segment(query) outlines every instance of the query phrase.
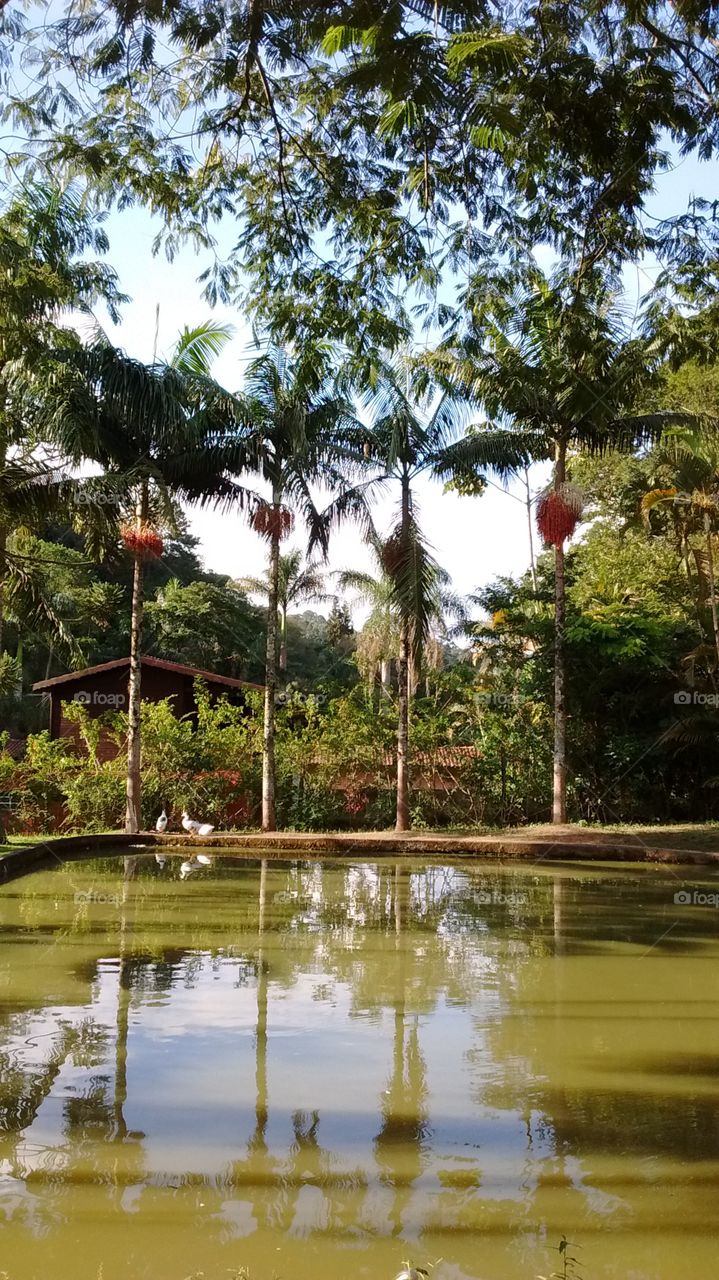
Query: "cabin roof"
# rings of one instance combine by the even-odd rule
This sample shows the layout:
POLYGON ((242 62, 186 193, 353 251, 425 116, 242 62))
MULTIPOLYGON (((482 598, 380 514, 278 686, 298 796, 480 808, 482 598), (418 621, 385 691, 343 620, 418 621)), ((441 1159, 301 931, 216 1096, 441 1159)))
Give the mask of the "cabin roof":
MULTIPOLYGON (((429 769, 458 768, 471 761, 482 759, 484 754, 481 748, 472 744, 464 745, 460 744, 436 747, 428 750, 413 751, 411 758, 412 766, 425 771, 429 769)), ((366 760, 360 758, 356 766, 361 769, 366 765, 381 768, 393 769, 396 765, 396 752, 379 750, 369 754, 366 760)), ((311 758, 310 765, 332 765, 334 760, 328 754, 318 753, 311 758)))
MULTIPOLYGON (((203 679, 209 684, 219 685, 231 688, 263 690, 263 685, 221 675, 203 669, 147 656, 141 656, 141 667, 161 669, 179 675, 203 679)), ((129 656, 37 682, 33 686, 33 691, 39 692, 54 689, 60 686, 84 680, 88 678, 125 667, 129 668, 130 661, 129 656)))

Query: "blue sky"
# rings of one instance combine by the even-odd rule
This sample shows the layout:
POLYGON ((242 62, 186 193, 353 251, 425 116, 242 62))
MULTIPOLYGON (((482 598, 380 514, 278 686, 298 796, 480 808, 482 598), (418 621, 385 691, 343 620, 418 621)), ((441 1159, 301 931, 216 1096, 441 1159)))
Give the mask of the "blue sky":
MULTIPOLYGON (((158 225, 145 211, 136 208, 112 214, 106 223, 111 243, 110 259, 118 271, 123 289, 132 297, 118 327, 107 326, 111 338, 137 357, 149 361, 153 351, 156 305, 160 305, 158 353, 169 352, 180 328, 212 317, 234 325, 237 333, 215 365, 216 376, 233 390, 241 384, 252 334, 240 313, 220 305, 213 313, 202 299, 197 278, 207 261, 188 244, 170 265, 162 254, 153 255, 152 246, 158 225)), ((451 573, 456 590, 467 594, 499 575, 521 573, 529 562, 526 515, 522 504, 493 487, 481 498, 463 498, 443 493, 441 484, 425 479, 416 486, 423 525, 438 561, 451 573)), ((266 547, 237 514, 190 513, 191 528, 201 541, 201 553, 207 568, 236 577, 262 572, 266 547)), ((719 194, 718 167, 690 157, 675 160, 672 171, 658 175, 655 193, 648 206, 650 214, 660 218, 683 211, 693 194, 715 199, 719 194)), ((356 529, 349 527, 336 535, 330 554, 329 568, 369 568, 371 563, 356 529)), ((657 270, 651 262, 625 271, 628 306, 650 287, 657 270)), ((376 522, 385 529, 391 523, 395 498, 389 496, 376 505, 376 522)), ((535 492, 546 480, 546 468, 537 467, 531 475, 535 492)), ((299 528, 293 541, 302 542, 299 528)), ((229 227, 220 236, 232 234, 229 227)))

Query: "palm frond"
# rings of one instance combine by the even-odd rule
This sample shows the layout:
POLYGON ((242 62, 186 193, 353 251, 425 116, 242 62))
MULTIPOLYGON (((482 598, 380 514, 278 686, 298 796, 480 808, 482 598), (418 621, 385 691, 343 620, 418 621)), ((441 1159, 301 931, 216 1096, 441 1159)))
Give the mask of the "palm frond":
POLYGON ((23 630, 41 636, 63 651, 74 665, 81 666, 85 661, 83 652, 63 619, 58 613, 52 601, 43 589, 37 570, 37 566, 9 550, 3 554, 0 571, 3 575, 4 601, 8 612, 22 619, 23 630))
POLYGON ((170 366, 183 372, 196 374, 204 377, 209 376, 213 362, 231 340, 235 332, 234 326, 208 320, 192 328, 186 327, 181 330, 169 361, 170 366))
POLYGON ((438 453, 433 466, 433 474, 439 478, 445 479, 473 474, 478 476, 487 471, 505 481, 533 462, 550 458, 553 452, 551 442, 539 432, 506 429, 489 424, 483 424, 467 433, 462 439, 448 446, 438 453))

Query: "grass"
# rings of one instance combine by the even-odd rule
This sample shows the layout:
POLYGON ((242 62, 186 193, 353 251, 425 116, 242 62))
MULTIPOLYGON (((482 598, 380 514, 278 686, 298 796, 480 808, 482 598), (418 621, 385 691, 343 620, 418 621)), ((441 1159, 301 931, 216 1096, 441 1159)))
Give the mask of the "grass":
POLYGON ((719 822, 700 823, 614 824, 579 825, 569 824, 564 827, 537 824, 529 826, 506 829, 500 834, 540 839, 556 838, 575 840, 579 843, 613 836, 615 843, 635 843, 654 847, 672 848, 700 852, 719 852, 719 822))
POLYGON ((13 835, 0 844, 0 856, 12 851, 15 849, 24 845, 31 845, 45 838, 40 835, 13 835))
MULTIPOLYGON (((25 846, 41 843, 45 840, 52 840, 60 838, 64 835, 103 834, 120 834, 119 829, 114 831, 85 833, 81 832, 64 832, 25 834, 14 834, 8 837, 4 841, 0 841, 0 858, 6 854, 25 846)), ((2 1280, 3 1274, 0 1270, 0 1280, 2 1280)))

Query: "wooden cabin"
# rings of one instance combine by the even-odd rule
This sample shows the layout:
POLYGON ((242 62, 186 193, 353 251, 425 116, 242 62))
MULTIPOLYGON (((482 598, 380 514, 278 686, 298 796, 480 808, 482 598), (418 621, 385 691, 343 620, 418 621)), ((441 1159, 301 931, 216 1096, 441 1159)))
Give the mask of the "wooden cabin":
MULTIPOLYGON (((77 726, 64 715, 64 706, 70 702, 81 702, 93 718, 109 711, 127 711, 130 659, 126 657, 34 683, 33 692, 48 695, 50 703, 49 718, 50 737, 54 739, 66 737, 78 740, 77 726)), ((231 703, 245 706, 247 690, 263 692, 263 686, 192 667, 143 655, 141 659, 141 695, 143 701, 158 701, 169 698, 177 718, 195 714, 194 681, 199 678, 205 683, 213 700, 225 694, 231 703)), ((113 758, 117 751, 115 744, 103 735, 98 752, 101 759, 113 758)))

